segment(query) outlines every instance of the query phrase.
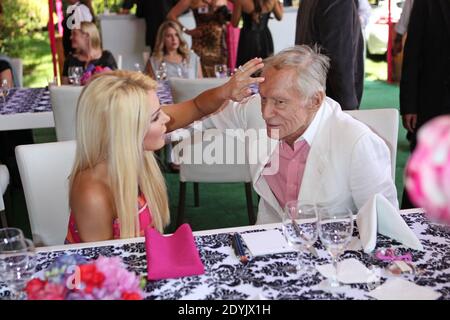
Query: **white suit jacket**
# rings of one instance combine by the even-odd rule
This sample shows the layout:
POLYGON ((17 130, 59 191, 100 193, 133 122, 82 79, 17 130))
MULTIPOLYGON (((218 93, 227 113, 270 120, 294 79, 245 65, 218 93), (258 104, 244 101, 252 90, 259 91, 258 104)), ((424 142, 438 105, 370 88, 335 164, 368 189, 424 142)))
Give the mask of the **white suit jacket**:
MULTIPOLYGON (((327 97, 321 106, 323 111, 315 115, 320 117, 317 131, 314 136, 305 167, 298 199, 307 203, 350 207, 354 213, 368 200, 376 193, 381 193, 398 209, 398 203, 396 189, 391 174, 390 152, 384 141, 363 124, 341 110, 340 105, 332 99, 327 97)), ((279 213, 283 211, 261 172, 268 162, 272 153, 279 142, 267 136, 265 123, 262 117, 259 95, 255 95, 245 102, 240 104, 231 102, 203 121, 203 128, 214 127, 223 130, 232 128, 248 130, 253 129, 259 129, 257 139, 250 139, 248 153, 250 168, 254 189, 260 196, 257 224, 280 222, 279 213)))

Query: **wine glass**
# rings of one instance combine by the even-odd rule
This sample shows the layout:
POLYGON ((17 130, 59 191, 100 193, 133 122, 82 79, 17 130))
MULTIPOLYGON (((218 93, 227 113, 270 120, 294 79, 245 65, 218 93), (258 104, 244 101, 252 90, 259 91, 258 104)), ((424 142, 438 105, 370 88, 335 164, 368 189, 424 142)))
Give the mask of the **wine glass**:
POLYGON ((80 85, 81 83, 81 78, 83 74, 83 67, 79 66, 72 66, 74 67, 69 67, 68 70, 69 82, 74 85, 80 85))
POLYGON ((318 207, 319 229, 319 238, 330 254, 332 258, 334 270, 333 276, 329 279, 323 281, 320 286, 325 289, 332 289, 339 288, 341 285, 338 280, 338 261, 340 256, 352 238, 353 228, 353 216, 352 211, 348 208, 318 207))
POLYGON ((9 86, 8 81, 7 79, 3 79, 1 85, 1 89, 0 93, 3 98, 3 102, 6 103, 6 98, 9 93, 9 86))
POLYGON ((223 64, 216 64, 214 67, 215 74, 216 78, 226 78, 228 74, 226 73, 228 72, 227 65, 223 64))
POLYGON ((156 71, 155 77, 156 75, 156 80, 159 81, 166 80, 167 78, 167 66, 165 62, 163 61, 162 61, 159 66, 159 67, 156 71))
POLYGON ((297 253, 297 264, 296 268, 297 272, 312 272, 314 268, 305 265, 301 260, 300 251, 309 251, 312 246, 316 241, 318 237, 318 218, 315 206, 302 203, 296 200, 294 200, 286 203, 285 209, 282 214, 282 225, 283 233, 289 245, 296 249, 297 253))
POLYGON ((36 263, 35 260, 35 249, 32 241, 23 237, 23 233, 19 230, 21 232, 17 232, 18 229, 12 228, 0 229, 0 268, 1 280, 7 284, 11 292, 11 299, 21 300, 27 298, 23 291, 27 283, 32 277, 34 273, 36 263))

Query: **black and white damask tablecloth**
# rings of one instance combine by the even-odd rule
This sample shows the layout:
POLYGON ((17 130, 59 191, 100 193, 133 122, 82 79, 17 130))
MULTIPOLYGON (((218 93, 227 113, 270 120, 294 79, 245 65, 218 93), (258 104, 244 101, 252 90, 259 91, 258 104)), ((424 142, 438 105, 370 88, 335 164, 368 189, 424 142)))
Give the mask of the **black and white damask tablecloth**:
MULTIPOLYGON (((201 233, 194 238, 205 267, 205 275, 148 282, 145 289, 147 299, 246 299, 250 298, 287 299, 372 299, 367 295, 369 288, 367 284, 358 284, 346 285, 334 293, 322 291, 317 285, 324 279, 319 273, 304 274, 300 276, 286 271, 296 263, 294 253, 273 254, 254 258, 246 265, 241 264, 234 255, 230 245, 231 230, 224 233, 217 230, 211 234, 201 233)), ((390 248, 394 247, 403 252, 407 251, 411 253, 416 267, 423 270, 420 274, 400 276, 419 285, 428 287, 441 294, 440 299, 450 299, 450 232, 441 226, 430 224, 420 212, 407 215, 403 215, 404 219, 421 241, 425 250, 421 252, 404 248, 396 241, 380 235, 377 240, 377 248, 390 248)), ((63 254, 79 254, 87 258, 94 259, 100 256, 120 256, 131 271, 146 276, 146 260, 144 243, 139 237, 137 242, 115 243, 115 244, 64 250, 53 250, 38 253, 38 270, 44 269, 57 257, 63 254)), ((388 263, 377 260, 373 255, 358 251, 346 251, 341 259, 356 258, 368 267, 373 266, 384 268, 388 263)), ((301 256, 305 264, 315 265, 330 263, 330 257, 318 240, 315 245, 320 257, 315 258, 306 253, 301 256)), ((266 226, 251 226, 235 229, 243 233, 264 230, 266 226)), ((389 276, 382 274, 381 283, 385 282, 389 276)), ((5 287, 1 287, 0 294, 5 294, 5 287)))
MULTIPOLYGON (((11 88, 6 98, 6 102, 3 101, 3 96, 0 100, 0 115, 7 115, 21 113, 52 112, 52 108, 50 98, 50 93, 48 88, 11 88)), ((158 82, 157 94, 161 104, 172 104, 173 102, 170 87, 168 81, 158 82)))

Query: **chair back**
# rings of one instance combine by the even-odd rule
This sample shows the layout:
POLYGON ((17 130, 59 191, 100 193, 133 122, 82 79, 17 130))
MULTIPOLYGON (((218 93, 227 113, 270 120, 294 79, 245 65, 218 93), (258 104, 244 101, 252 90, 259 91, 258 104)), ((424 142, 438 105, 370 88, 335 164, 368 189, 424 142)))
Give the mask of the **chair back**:
MULTIPOLYGON (((182 159, 180 166, 180 181, 187 182, 250 182, 251 178, 248 163, 246 159, 245 144, 240 139, 215 130, 210 130, 203 135, 200 133, 196 133, 192 136, 184 139, 174 148, 175 158, 182 159), (199 139, 194 137, 196 134, 204 136, 199 139)), ((169 82, 172 91, 172 95, 174 103, 185 101, 193 98, 205 90, 219 86, 225 83, 229 79, 225 78, 211 78, 193 79, 171 78, 169 82)))
POLYGON ((195 97, 202 92, 208 89, 216 87, 221 85, 228 81, 228 78, 208 78, 194 79, 174 78, 170 78, 169 83, 171 90, 174 103, 179 103, 191 99, 195 97))
POLYGON ((1 191, 0 200, 0 211, 1 211, 5 210, 4 199, 3 201, 3 196, 9 184, 10 178, 9 170, 8 169, 6 165, 0 164, 0 193, 1 191))
POLYGON ((18 78, 16 79, 15 79, 19 86, 19 87, 23 87, 23 63, 21 59, 19 58, 12 58, 10 59, 12 66, 12 67, 15 71, 15 76, 18 78))
POLYGON ((76 115, 76 111, 78 100, 82 90, 82 86, 63 85, 61 86, 50 86, 50 95, 55 125, 57 140, 62 141, 75 140, 76 115))
POLYGON ((395 180, 396 159, 397 151, 398 134, 399 124, 399 113, 397 109, 391 108, 384 109, 377 109, 355 110, 345 111, 354 118, 366 124, 370 129, 384 140, 390 150, 391 162, 391 171, 394 182, 395 180))
POLYGON ((76 146, 75 141, 67 141, 63 142, 57 142, 27 145, 23 145, 16 147, 16 157, 23 187, 27 206, 33 239, 36 245, 58 245, 63 244, 67 231, 69 217, 68 186, 68 178, 73 166, 75 156, 76 146))

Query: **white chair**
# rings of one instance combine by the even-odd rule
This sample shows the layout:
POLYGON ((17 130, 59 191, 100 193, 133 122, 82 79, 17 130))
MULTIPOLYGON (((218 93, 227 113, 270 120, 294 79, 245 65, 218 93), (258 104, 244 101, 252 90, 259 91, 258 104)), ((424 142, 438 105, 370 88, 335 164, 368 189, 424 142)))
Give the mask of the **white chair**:
POLYGON ((1 194, 0 199, 0 226, 5 227, 7 227, 7 222, 5 209, 4 196, 9 184, 10 178, 9 172, 7 167, 4 165, 0 164, 0 190, 1 194))
POLYGON ((61 85, 63 86, 50 86, 50 95, 55 125, 57 140, 62 141, 75 140, 76 111, 77 103, 83 87, 81 86, 61 85))
MULTIPOLYGON (((250 224, 254 224, 256 220, 255 214, 253 209, 251 177, 247 161, 241 164, 209 164, 204 162, 203 156, 200 163, 191 162, 189 163, 180 162, 180 186, 177 224, 180 225, 184 221, 186 182, 194 182, 194 200, 195 206, 199 205, 198 183, 227 183, 244 182, 247 204, 248 218, 250 224)), ((173 78, 169 80, 171 88, 174 103, 191 99, 200 93, 210 88, 216 87, 226 82, 229 79, 215 78, 208 78, 191 80, 189 79, 173 78)), ((193 155, 193 150, 199 149, 202 153, 206 148, 217 150, 225 146, 221 142, 228 138, 226 135, 218 132, 209 136, 212 141, 194 141, 197 139, 183 139, 175 149, 184 155, 193 155)), ((244 150, 245 146, 237 139, 233 139, 235 148, 233 151, 230 145, 225 144, 226 147, 222 151, 224 155, 237 150, 244 150)), ((221 159, 225 162, 225 159, 221 159)))
POLYGON ((399 119, 399 113, 397 109, 389 108, 384 109, 353 110, 345 111, 356 119, 362 122, 372 129, 372 131, 382 138, 386 143, 390 151, 391 159, 391 171, 394 182, 395 180, 396 160, 397 150, 399 119))
POLYGON ((229 80, 228 78, 210 78, 194 79, 174 78, 170 78, 169 83, 171 90, 174 103, 177 103, 194 98, 196 96, 205 90, 219 86, 223 84, 229 80))
POLYGON ((23 87, 23 64, 21 59, 17 58, 12 58, 10 59, 13 69, 15 70, 15 74, 17 77, 16 81, 18 82, 19 86, 19 87, 23 87))
POLYGON ((75 141, 66 141, 64 142, 58 142, 28 145, 23 145, 16 147, 16 156, 26 201, 33 238, 36 245, 56 245, 63 244, 67 231, 69 215, 68 192, 68 178, 72 168, 74 161, 76 146, 75 141))

